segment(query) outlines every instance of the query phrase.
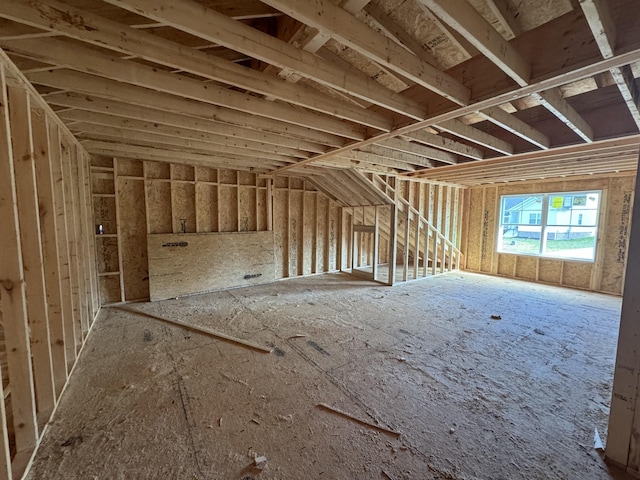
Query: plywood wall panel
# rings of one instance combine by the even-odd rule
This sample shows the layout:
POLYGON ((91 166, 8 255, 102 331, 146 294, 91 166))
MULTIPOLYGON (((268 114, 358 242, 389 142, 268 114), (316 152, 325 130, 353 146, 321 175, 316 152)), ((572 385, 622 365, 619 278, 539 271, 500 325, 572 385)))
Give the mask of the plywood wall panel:
POLYGON ((498 254, 497 257, 498 266, 497 267, 497 273, 500 275, 509 276, 513 276, 515 271, 516 259, 516 255, 510 255, 498 254))
MULTIPOLYGON (((252 187, 240 186, 239 189, 240 194, 239 201, 239 221, 238 230, 242 232, 245 231, 257 231, 257 225, 256 194, 256 188, 252 187)), ((248 175, 252 175, 246 172, 242 172, 248 175)))
POLYGON ((290 276, 302 275, 302 258, 303 238, 302 231, 304 223, 303 214, 303 190, 290 190, 290 203, 289 210, 291 214, 289 224, 289 254, 290 276))
POLYGON ((597 247, 602 249, 603 258, 608 259, 602 263, 602 271, 600 281, 600 291, 621 295, 624 281, 624 267, 626 263, 626 255, 630 232, 630 221, 632 213, 634 181, 633 177, 611 178, 607 201, 608 205, 604 225, 601 226, 607 234, 602 237, 601 244, 597 247), (619 192, 619 194, 612 194, 612 192, 619 192))
POLYGON ((218 232, 218 198, 217 185, 213 185, 206 183, 201 184, 196 184, 196 197, 197 219, 198 224, 197 229, 198 233, 218 232))
POLYGON ((237 185, 232 186, 228 185, 219 185, 219 232, 234 232, 238 231, 238 190, 237 185))
POLYGON ((288 267, 289 263, 289 249, 288 232, 289 226, 288 203, 288 190, 283 188, 276 188, 274 194, 274 217, 275 249, 275 272, 277 278, 283 278, 289 276, 289 271, 288 267))
POLYGON ((147 213, 149 225, 149 233, 171 233, 173 229, 172 223, 171 202, 171 184, 167 182, 155 181, 146 181, 148 205, 148 209, 147 213))
POLYGON ((466 253, 467 265, 467 269, 473 271, 480 271, 481 265, 482 232, 483 228, 483 204, 484 194, 483 189, 472 189, 470 192, 470 206, 468 232, 469 241, 466 253))
POLYGON ((563 261, 554 259, 540 258, 539 262, 538 273, 538 278, 540 282, 548 283, 557 285, 561 284, 562 277, 563 261))
POLYGON ((192 233, 196 231, 196 219, 195 196, 195 184, 181 182, 172 184, 172 204, 173 220, 172 224, 174 233, 192 233))
POLYGON ((126 301, 149 299, 148 277, 146 212, 144 198, 144 182, 141 180, 124 178, 119 180, 118 192, 121 211, 126 211, 126 215, 120 213, 120 227, 119 234, 121 241, 123 273, 126 301))
POLYGON ((158 300, 204 292, 275 281, 274 242, 274 232, 249 232, 241 233, 148 235, 149 266, 149 279, 151 300, 158 300))
POLYGON ((516 256, 515 277, 522 279, 529 280, 536 280, 537 276, 537 266, 538 258, 529 256, 516 256))
POLYGON ((562 280, 562 285, 584 289, 590 289, 590 280, 593 267, 593 263, 581 262, 564 262, 562 280))

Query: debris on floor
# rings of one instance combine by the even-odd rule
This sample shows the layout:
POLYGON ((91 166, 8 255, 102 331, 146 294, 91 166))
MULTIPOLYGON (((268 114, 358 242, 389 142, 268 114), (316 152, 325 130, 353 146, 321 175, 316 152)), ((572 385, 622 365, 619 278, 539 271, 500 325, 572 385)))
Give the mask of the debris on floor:
POLYGON ((352 415, 341 410, 331 406, 324 403, 319 403, 317 407, 333 413, 351 420, 355 422, 368 427, 397 437, 402 435, 398 432, 394 431, 378 425, 373 424, 364 420, 357 418, 352 415))
POLYGON ((595 428, 594 433, 594 449, 597 451, 604 451, 604 446, 600 436, 597 428, 595 428))
POLYGON ((491 319, 496 320, 500 320, 502 319, 501 315, 492 314, 490 317, 491 319))

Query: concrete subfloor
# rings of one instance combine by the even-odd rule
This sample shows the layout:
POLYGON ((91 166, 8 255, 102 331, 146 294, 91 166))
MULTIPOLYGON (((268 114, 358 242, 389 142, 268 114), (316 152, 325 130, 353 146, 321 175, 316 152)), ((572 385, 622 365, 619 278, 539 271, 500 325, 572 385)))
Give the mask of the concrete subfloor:
POLYGON ((626 475, 608 468, 593 447, 594 427, 605 437, 621 301, 615 297, 486 276, 455 272, 391 288, 343 274, 330 274, 284 281, 268 285, 132 306, 142 311, 212 329, 275 349, 268 355, 114 308, 103 309, 35 460, 28 479, 529 479, 627 479, 626 475), (362 420, 401 433, 398 437, 317 407, 322 402, 362 420), (255 456, 267 457, 263 471, 252 467, 255 456))

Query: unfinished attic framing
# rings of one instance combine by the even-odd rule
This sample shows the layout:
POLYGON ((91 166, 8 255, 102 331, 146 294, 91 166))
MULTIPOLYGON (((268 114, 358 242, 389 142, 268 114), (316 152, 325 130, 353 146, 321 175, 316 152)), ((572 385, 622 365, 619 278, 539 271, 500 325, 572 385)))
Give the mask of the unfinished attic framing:
POLYGON ((0 210, 3 238, 0 266, 0 362, 4 403, 0 401, 0 479, 20 478, 27 473, 101 307, 162 300, 338 271, 390 286, 461 270, 621 296, 624 302, 606 451, 607 460, 631 473, 640 475, 639 418, 640 355, 637 350, 638 321, 633 315, 633 286, 624 280, 638 276, 637 237, 632 236, 640 135, 640 14, 633 0, 314 0, 101 0, 2 0, 0 6, 0 210), (559 232, 576 241, 573 253, 552 251, 559 232), (560 209, 576 218, 558 220, 560 209), (535 210, 521 205, 538 198, 535 210))

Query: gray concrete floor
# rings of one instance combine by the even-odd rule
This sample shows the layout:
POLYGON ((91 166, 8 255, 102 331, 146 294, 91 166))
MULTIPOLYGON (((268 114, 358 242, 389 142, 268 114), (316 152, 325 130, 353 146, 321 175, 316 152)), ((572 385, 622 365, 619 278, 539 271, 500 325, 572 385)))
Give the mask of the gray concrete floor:
POLYGON ((391 288, 346 275, 334 274, 290 280, 267 285, 134 306, 144 312, 198 325, 275 349, 265 354, 114 308, 102 311, 31 469, 30 479, 532 479, 625 479, 626 475, 608 469, 593 447, 594 427, 605 437, 621 302, 619 298, 486 276, 455 272, 391 288), (317 407, 323 402, 366 422, 399 432, 397 437, 317 407), (263 471, 252 467, 255 456, 268 458, 263 471))

